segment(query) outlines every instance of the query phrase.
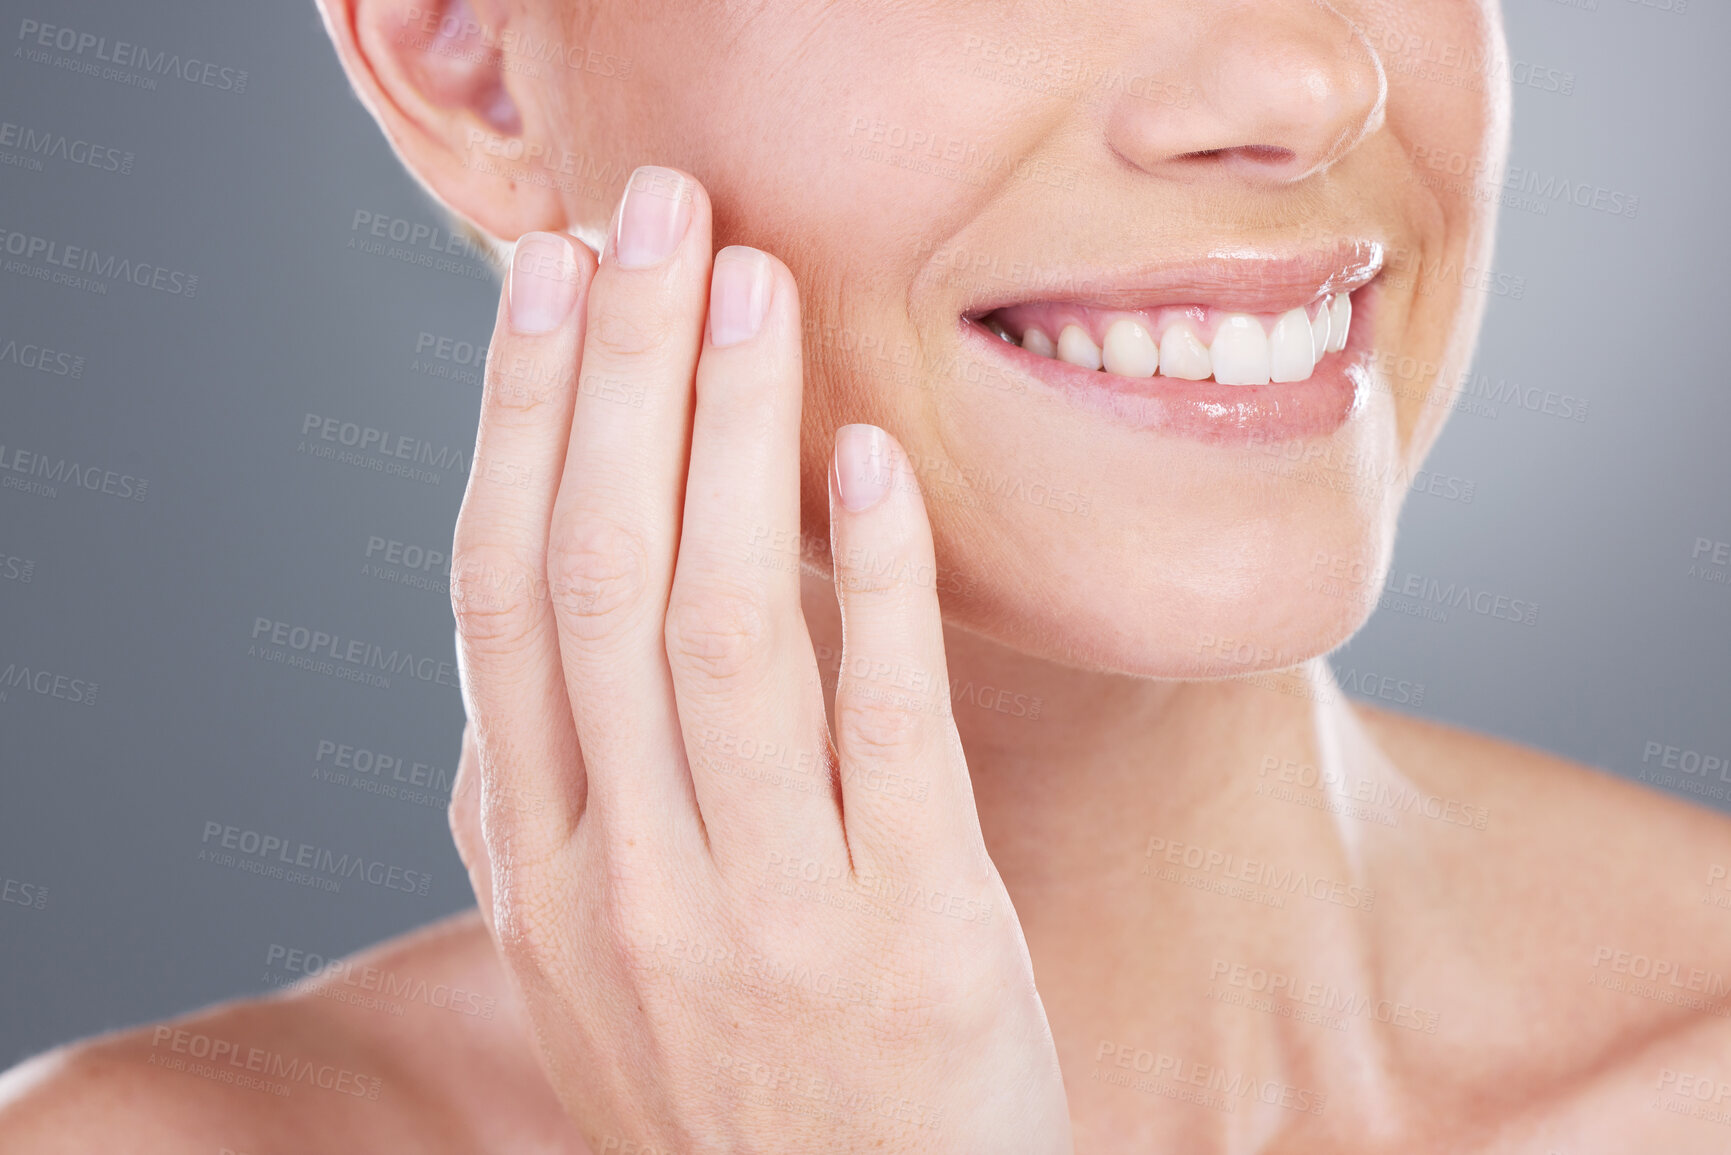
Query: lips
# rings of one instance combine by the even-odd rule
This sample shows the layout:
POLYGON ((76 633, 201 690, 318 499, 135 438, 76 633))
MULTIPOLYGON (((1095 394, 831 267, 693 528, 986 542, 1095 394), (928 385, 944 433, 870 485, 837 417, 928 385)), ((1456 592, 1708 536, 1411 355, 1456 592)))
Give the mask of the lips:
POLYGON ((1135 428, 1166 431, 1207 440, 1239 441, 1248 434, 1280 439, 1328 434, 1346 422, 1369 379, 1369 330, 1382 258, 1381 246, 1371 242, 1345 242, 1329 249, 1280 258, 1243 254, 1218 255, 1188 266, 1144 271, 1139 277, 1091 282, 1087 296, 1013 301, 974 309, 962 318, 963 337, 978 354, 1002 362, 1004 370, 1028 375, 1086 409, 1135 428))

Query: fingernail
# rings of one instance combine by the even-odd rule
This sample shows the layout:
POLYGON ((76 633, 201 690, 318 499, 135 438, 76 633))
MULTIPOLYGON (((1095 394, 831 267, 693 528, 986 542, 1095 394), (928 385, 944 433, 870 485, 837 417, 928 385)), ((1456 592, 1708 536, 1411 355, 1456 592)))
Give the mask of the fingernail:
POLYGON ((520 237, 514 249, 508 287, 510 321, 514 331, 529 335, 545 333, 557 327, 569 314, 577 296, 577 266, 570 240, 558 234, 545 232, 531 232, 520 237))
POLYGON ((728 246, 716 254, 713 270, 709 318, 710 340, 714 347, 725 347, 750 339, 758 333, 766 315, 774 284, 772 269, 766 254, 747 246, 728 246))
POLYGON ((615 263, 624 268, 643 268, 659 264, 671 254, 685 234, 690 221, 693 196, 690 180, 674 170, 653 166, 641 166, 632 173, 619 209, 613 255, 615 263))
POLYGON ((858 513, 869 509, 880 501, 889 488, 893 467, 888 455, 888 439, 882 428, 869 424, 851 424, 838 428, 835 439, 834 466, 838 494, 844 507, 851 512, 858 513))

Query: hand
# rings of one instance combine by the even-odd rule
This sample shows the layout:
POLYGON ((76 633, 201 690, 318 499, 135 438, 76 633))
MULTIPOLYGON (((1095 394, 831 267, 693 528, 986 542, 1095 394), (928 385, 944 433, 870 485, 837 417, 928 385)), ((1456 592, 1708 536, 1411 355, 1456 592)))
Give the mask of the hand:
POLYGON ((1072 1150, 1059 1065, 1018 923, 983 841, 950 703, 929 527, 916 481, 897 442, 872 425, 838 430, 829 490, 832 555, 845 632, 833 741, 799 595, 801 335, 796 284, 783 264, 753 249, 728 248, 711 258, 710 204, 695 180, 667 169, 634 173, 599 267, 587 248, 553 233, 519 241, 490 351, 477 450, 456 533, 451 588, 480 788, 457 791, 458 837, 502 954, 521 991, 550 1083, 595 1152, 939 1152, 1046 1155, 1072 1150))

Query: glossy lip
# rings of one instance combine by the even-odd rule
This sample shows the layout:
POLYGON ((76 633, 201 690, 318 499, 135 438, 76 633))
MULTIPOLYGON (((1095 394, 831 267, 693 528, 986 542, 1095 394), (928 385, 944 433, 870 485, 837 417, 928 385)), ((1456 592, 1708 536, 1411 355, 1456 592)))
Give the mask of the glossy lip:
POLYGON ((973 321, 995 310, 1021 304, 1058 301, 1105 309, 1129 310, 1168 305, 1207 305, 1234 312, 1277 314, 1312 302, 1325 294, 1354 291, 1371 282, 1383 269, 1385 249, 1377 240, 1344 240, 1282 257, 1248 250, 1218 251, 1196 261, 1156 264, 1107 272, 1066 268, 1062 276, 1049 279, 1074 291, 1031 293, 965 301, 960 313, 973 321))
POLYGON ((1373 242, 1343 242, 1337 246, 1281 259, 1245 253, 1217 254, 1204 261, 1149 270, 1092 287, 1088 294, 1029 296, 973 305, 959 320, 964 346, 1003 364, 1005 371, 1034 379, 1075 406, 1132 429, 1170 434, 1217 445, 1243 445, 1331 435, 1355 413, 1368 393, 1383 246, 1373 242), (1161 377, 1138 379, 1087 370, 1028 352, 990 332, 979 320, 995 309, 1042 300, 1126 310, 1166 305, 1203 304, 1238 312, 1279 313, 1340 291, 1352 292, 1353 320, 1347 348, 1324 358, 1307 381, 1242 387, 1161 377))

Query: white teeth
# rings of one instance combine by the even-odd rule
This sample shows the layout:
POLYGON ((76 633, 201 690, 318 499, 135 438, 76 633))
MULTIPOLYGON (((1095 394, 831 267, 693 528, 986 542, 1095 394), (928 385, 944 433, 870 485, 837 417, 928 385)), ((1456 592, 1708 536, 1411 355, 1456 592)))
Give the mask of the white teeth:
POLYGON ((1081 327, 1073 324, 1066 326, 1060 333, 1057 345, 1057 358, 1067 363, 1090 370, 1098 370, 1102 367, 1101 350, 1081 327))
POLYGON ((1148 378, 1154 375, 1159 365, 1159 350, 1153 339, 1142 325, 1128 318, 1119 318, 1113 322, 1107 331, 1101 353, 1103 364, 1107 372, 1133 378, 1148 378))
POLYGON ((1267 385, 1271 377, 1271 362, 1268 336, 1259 321, 1247 314, 1233 313, 1221 319, 1210 353, 1216 382, 1228 385, 1267 385))
POLYGON ((1332 353, 1343 351, 1347 344, 1352 313, 1351 295, 1345 292, 1334 295, 1330 307, 1330 323, 1331 331, 1327 351, 1332 353))
MULTIPOLYGON (((1092 371, 1103 369, 1115 375, 1143 379, 1155 376, 1194 381, 1213 379, 1221 384, 1238 386, 1301 382, 1313 376, 1317 364, 1326 354, 1344 351, 1349 339, 1352 305, 1350 294, 1338 293, 1323 298, 1313 319, 1304 306, 1282 313, 1268 330, 1257 316, 1230 312, 1219 319, 1212 347, 1203 345, 1194 321, 1184 315, 1174 318, 1157 341, 1143 316, 1117 316, 1106 329, 1103 347, 1096 345, 1086 328, 1076 323, 1065 324, 1054 342, 1045 330, 1031 325, 1023 330, 1019 343, 1025 351, 1092 371)), ((999 337, 1017 344, 1004 328, 988 318, 984 325, 999 337)))
POLYGON ((1310 320, 1303 308, 1296 308, 1280 316, 1269 336, 1271 380, 1278 383, 1300 382, 1308 379, 1314 370, 1317 353, 1310 320))
POLYGON ((1324 299, 1318 309, 1316 318, 1311 322, 1314 349, 1318 360, 1329 351, 1330 341, 1331 309, 1332 297, 1324 299))
POLYGON ((1182 319, 1174 322, 1167 327, 1160 341, 1161 371, 1167 377, 1188 380, 1205 380, 1213 375, 1213 362, 1209 349, 1202 343, 1190 322, 1182 319))

